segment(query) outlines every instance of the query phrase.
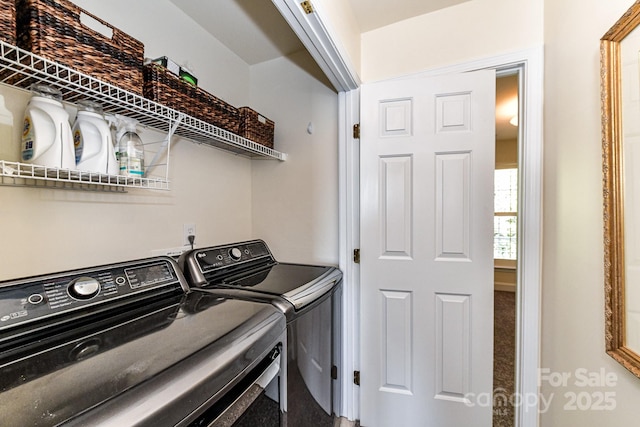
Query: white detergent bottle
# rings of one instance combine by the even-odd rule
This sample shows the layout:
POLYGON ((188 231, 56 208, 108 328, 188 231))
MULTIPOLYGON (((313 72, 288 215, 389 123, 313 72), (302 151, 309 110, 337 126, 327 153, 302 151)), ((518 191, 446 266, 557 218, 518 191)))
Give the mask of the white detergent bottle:
POLYGON ((22 136, 21 157, 23 162, 54 168, 74 170, 76 169, 74 148, 69 116, 62 103, 62 94, 56 89, 47 85, 35 84, 30 87, 33 93, 25 112, 22 136))
POLYGON ((19 152, 19 143, 14 139, 13 128, 13 115, 6 107, 4 97, 0 94, 0 160, 4 160, 12 162, 18 162, 20 157, 19 152))
POLYGON ((113 175, 119 174, 119 166, 116 159, 112 140, 112 136, 110 128, 102 113, 102 106, 92 101, 84 100, 78 102, 78 112, 72 130, 75 152, 76 166, 78 170, 113 175))
POLYGON ((136 178, 142 178, 144 175, 144 149, 142 141, 137 133, 137 120, 120 116, 119 126, 124 132, 120 137, 116 154, 119 162, 120 175, 136 178))

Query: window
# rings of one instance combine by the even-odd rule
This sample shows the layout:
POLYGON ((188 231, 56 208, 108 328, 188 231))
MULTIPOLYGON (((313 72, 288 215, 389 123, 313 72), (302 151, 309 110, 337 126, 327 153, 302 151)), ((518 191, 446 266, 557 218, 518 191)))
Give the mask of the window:
POLYGON ((516 260, 517 256, 517 204, 518 200, 517 191, 517 183, 518 175, 516 167, 507 169, 499 169, 495 170, 494 194, 494 259, 512 260, 516 260))

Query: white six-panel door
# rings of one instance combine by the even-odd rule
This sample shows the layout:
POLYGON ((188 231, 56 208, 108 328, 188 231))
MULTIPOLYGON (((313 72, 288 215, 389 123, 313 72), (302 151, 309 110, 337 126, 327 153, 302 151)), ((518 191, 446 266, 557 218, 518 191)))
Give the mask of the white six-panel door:
POLYGON ((490 426, 492 421, 491 402, 493 359, 493 197, 495 90, 495 71, 484 71, 428 78, 413 78, 362 85, 361 106, 361 424, 366 427, 409 426, 433 427, 490 426))

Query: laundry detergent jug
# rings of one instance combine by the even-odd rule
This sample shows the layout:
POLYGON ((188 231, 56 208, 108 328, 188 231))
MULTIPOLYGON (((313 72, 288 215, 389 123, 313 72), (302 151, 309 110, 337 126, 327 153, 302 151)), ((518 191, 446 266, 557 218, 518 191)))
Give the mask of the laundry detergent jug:
POLYGON ((117 134, 120 135, 116 154, 119 163, 120 175, 137 178, 144 177, 144 147, 142 141, 137 133, 137 120, 122 116, 118 116, 119 124, 119 129, 117 134))
POLYGON ((13 114, 6 108, 5 103, 4 96, 0 94, 0 160, 4 160, 14 162, 19 161, 19 153, 18 155, 19 145, 14 138, 13 127, 13 114))
POLYGON ((119 174, 119 168, 115 154, 112 135, 108 122, 104 119, 102 108, 99 104, 88 100, 78 101, 78 112, 72 130, 75 152, 76 169, 83 171, 95 172, 104 174, 115 175, 119 174))
POLYGON ((62 103, 62 94, 56 89, 47 85, 35 84, 31 86, 32 96, 27 105, 24 116, 21 151, 21 158, 23 162, 49 167, 73 170, 76 169, 75 152, 71 129, 69 122, 69 116, 62 103))

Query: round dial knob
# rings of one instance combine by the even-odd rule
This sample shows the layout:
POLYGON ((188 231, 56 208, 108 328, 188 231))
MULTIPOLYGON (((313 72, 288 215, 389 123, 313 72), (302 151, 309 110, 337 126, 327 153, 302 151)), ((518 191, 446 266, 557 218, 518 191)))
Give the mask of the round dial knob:
POLYGON ((37 305, 43 302, 44 301, 44 297, 40 294, 37 293, 30 295, 27 300, 30 304, 35 305, 37 305))
POLYGON ((100 283, 96 279, 89 277, 81 277, 74 280, 69 284, 68 289, 68 293, 74 298, 82 300, 87 300, 97 296, 100 291, 100 283))
POLYGON ((229 254, 232 259, 237 261, 238 259, 239 261, 243 253, 237 248, 233 248, 229 250, 229 254))

